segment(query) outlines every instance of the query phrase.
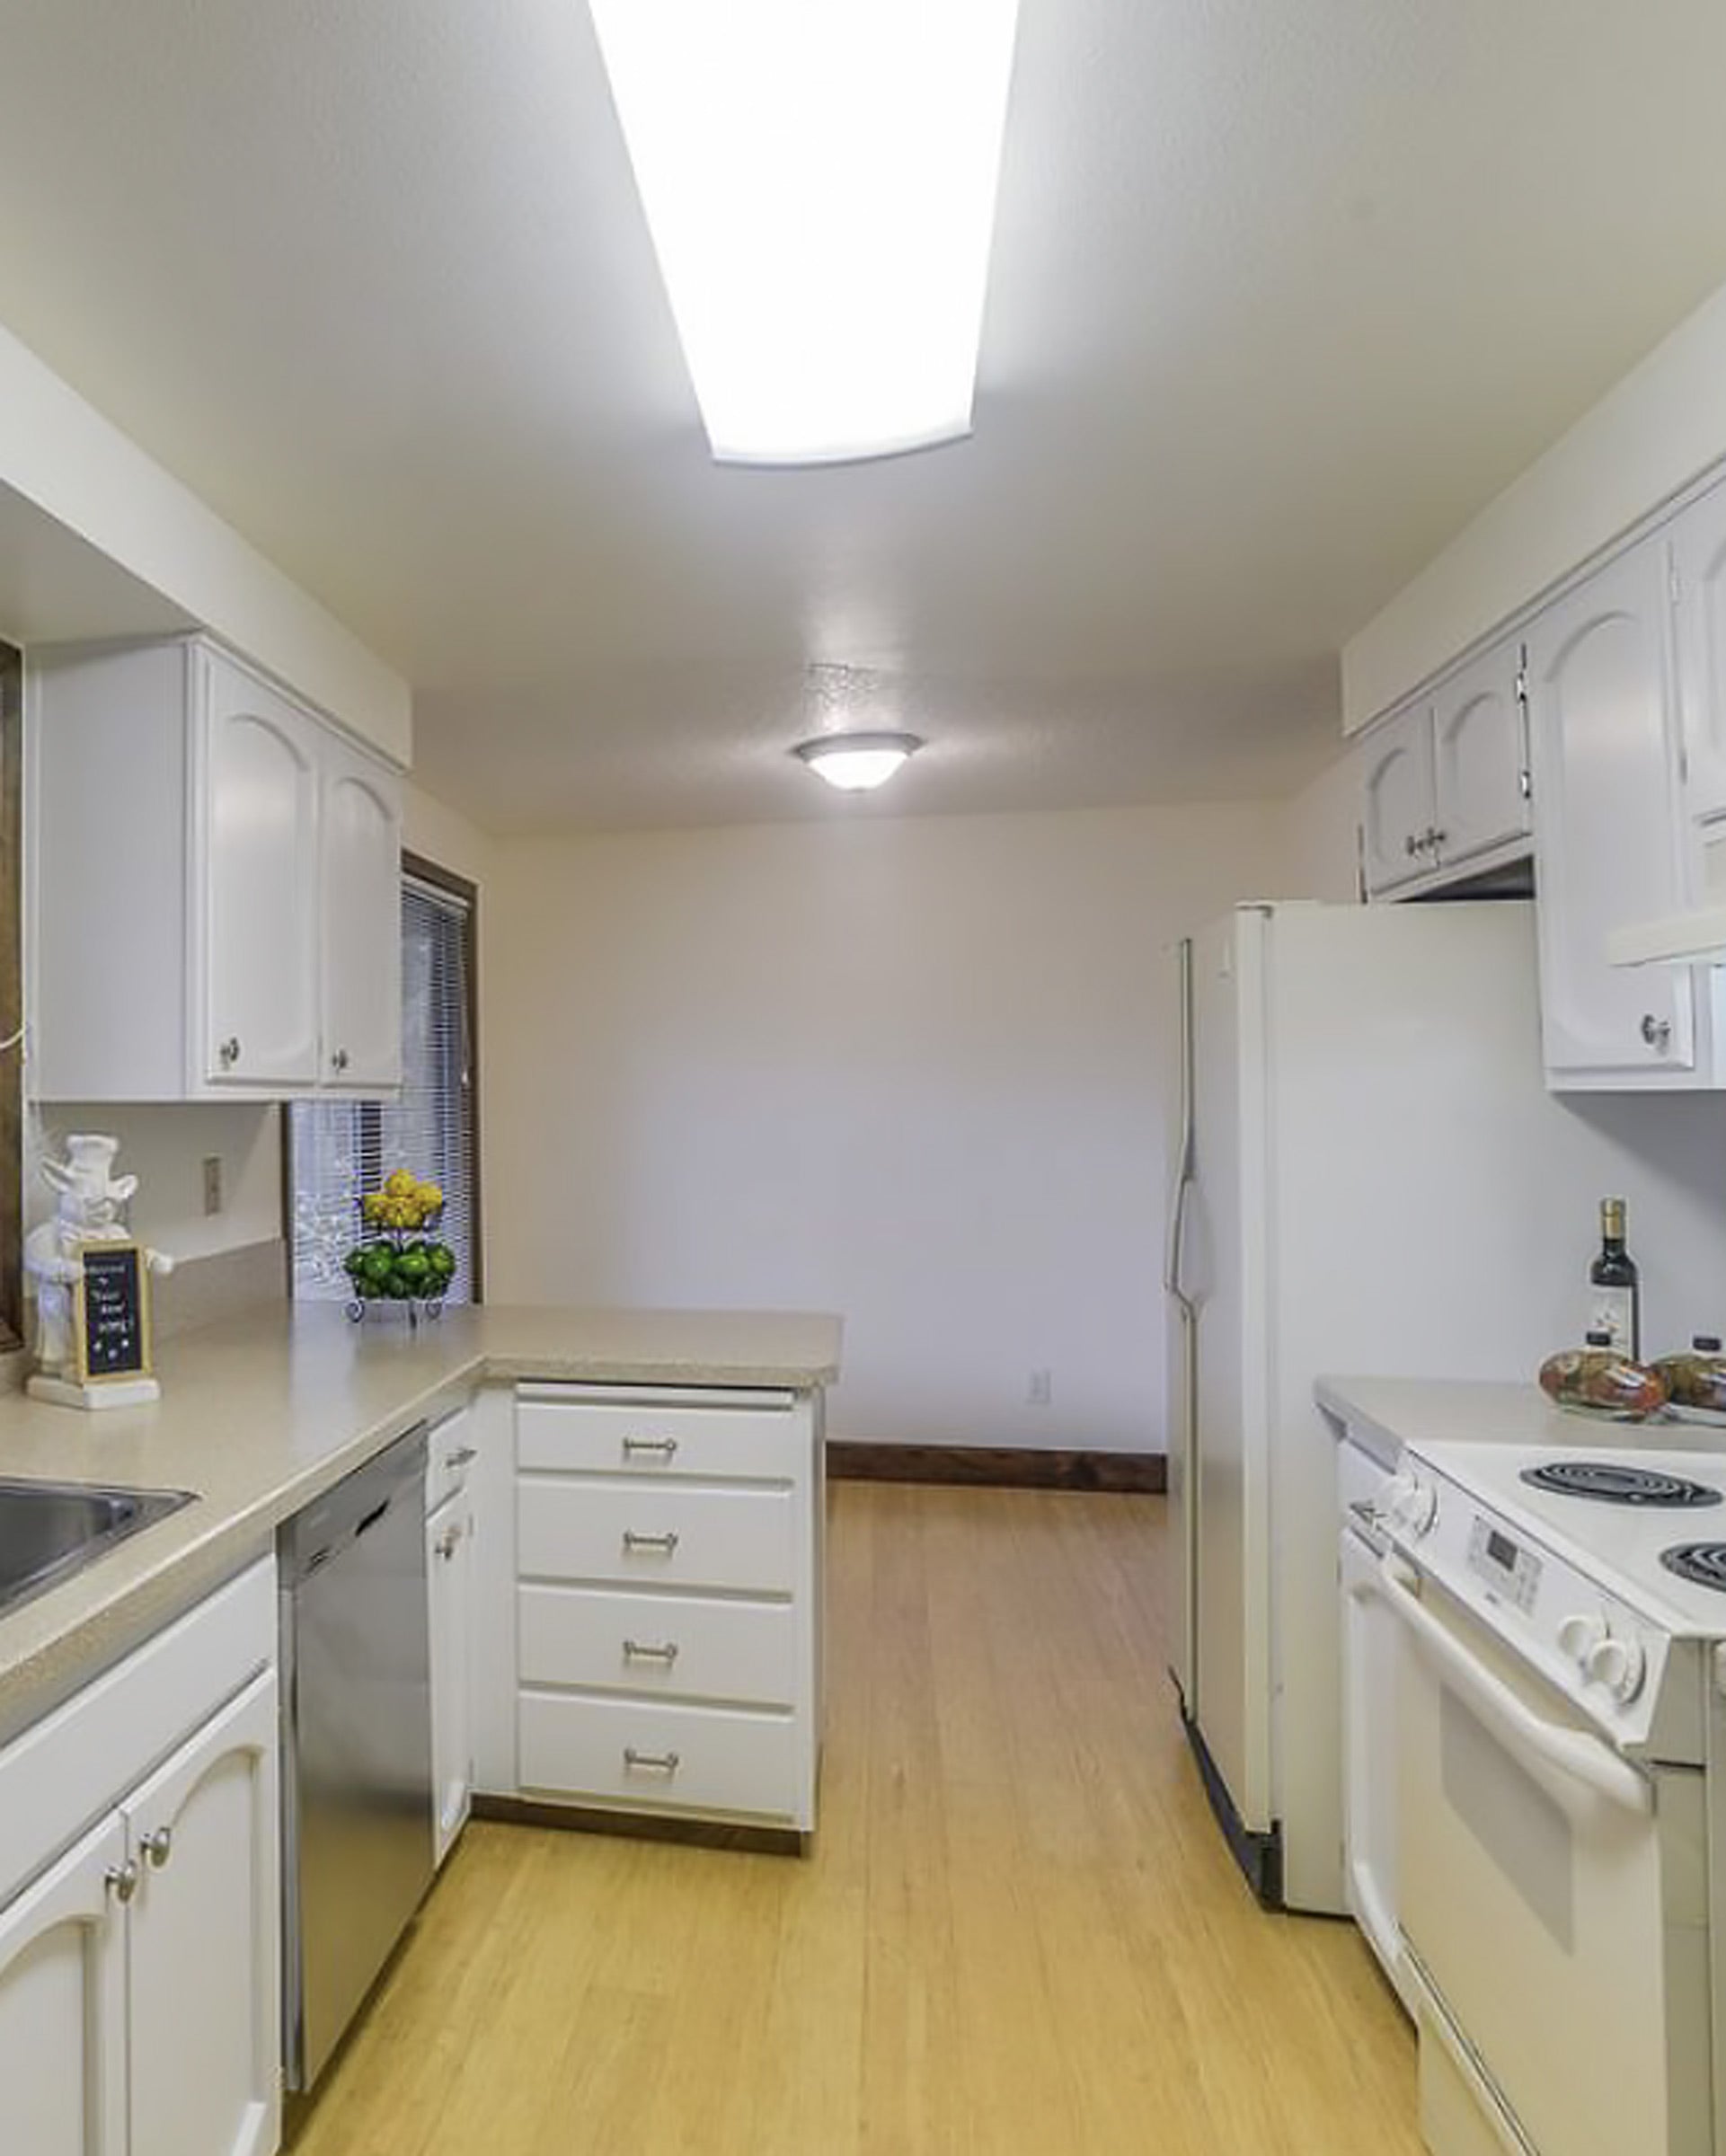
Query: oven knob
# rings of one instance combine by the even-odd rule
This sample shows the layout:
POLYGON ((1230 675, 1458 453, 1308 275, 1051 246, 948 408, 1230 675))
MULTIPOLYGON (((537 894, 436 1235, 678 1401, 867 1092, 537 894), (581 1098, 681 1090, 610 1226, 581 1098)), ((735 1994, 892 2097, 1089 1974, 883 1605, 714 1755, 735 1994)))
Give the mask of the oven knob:
POLYGON ((1645 1656, 1640 1642, 1607 1636, 1594 1646, 1586 1657, 1585 1669, 1589 1680, 1600 1683, 1615 1701, 1625 1705, 1634 1700, 1642 1688, 1645 1674, 1645 1656))
POLYGON ((1608 1637, 1607 1625, 1602 1618, 1594 1614, 1575 1613, 1564 1619, 1558 1628, 1557 1639, 1561 1652, 1573 1661, 1585 1674, 1589 1673, 1590 1659, 1595 1651, 1608 1637))

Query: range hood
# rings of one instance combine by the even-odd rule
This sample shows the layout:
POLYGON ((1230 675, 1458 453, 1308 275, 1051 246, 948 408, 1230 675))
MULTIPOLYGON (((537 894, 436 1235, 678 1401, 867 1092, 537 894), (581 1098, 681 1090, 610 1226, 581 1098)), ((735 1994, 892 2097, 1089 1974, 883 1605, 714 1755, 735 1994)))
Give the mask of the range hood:
POLYGON ((1690 910, 1619 929, 1607 938, 1607 957, 1614 966, 1697 962, 1726 964, 1726 832, 1718 824, 1704 831, 1703 888, 1698 903, 1690 910))

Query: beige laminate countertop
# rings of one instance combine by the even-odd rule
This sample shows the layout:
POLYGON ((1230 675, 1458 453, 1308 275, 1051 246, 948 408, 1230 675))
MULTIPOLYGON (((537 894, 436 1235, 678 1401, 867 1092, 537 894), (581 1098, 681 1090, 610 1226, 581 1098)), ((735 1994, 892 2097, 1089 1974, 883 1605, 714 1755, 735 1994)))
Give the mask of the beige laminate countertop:
POLYGON ((91 1413, 31 1401, 19 1392, 0 1396, 0 1476, 191 1489, 201 1500, 137 1535, 58 1586, 0 1617, 0 1739, 9 1736, 268 1545, 279 1524, 420 1418, 453 1409, 480 1382, 540 1380, 816 1389, 837 1379, 842 1326, 837 1317, 810 1313, 595 1310, 493 1306, 454 1310, 414 1333, 391 1318, 353 1325, 339 1305, 280 1305, 183 1335, 162 1346, 156 1361, 164 1398, 152 1407, 91 1413))
POLYGON ((1639 1447, 1718 1455, 1726 1453, 1726 1431, 1716 1427, 1662 1421, 1637 1424, 1600 1419, 1561 1409, 1534 1383, 1325 1375, 1314 1382, 1314 1400, 1385 1466, 1394 1467, 1403 1445, 1471 1443, 1512 1445, 1563 1454, 1597 1448, 1623 1453, 1639 1447))

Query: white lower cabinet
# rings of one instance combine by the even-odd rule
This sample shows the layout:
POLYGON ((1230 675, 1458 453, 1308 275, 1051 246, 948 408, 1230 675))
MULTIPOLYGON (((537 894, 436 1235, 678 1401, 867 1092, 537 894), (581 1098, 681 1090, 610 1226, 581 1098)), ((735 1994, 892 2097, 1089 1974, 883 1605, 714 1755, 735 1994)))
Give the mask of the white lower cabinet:
POLYGON ((471 1808, 474 1758, 470 1652, 474 1602, 474 1515, 472 1500, 465 1489, 458 1489, 430 1515, 427 1523, 427 1568, 434 1804, 434 1857, 440 1867, 465 1824, 471 1808))
POLYGON ((821 1418, 819 1394, 787 1391, 530 1384, 518 1390, 515 1509, 516 1779, 519 1795, 591 1808, 755 1821, 809 1833, 814 1829, 820 1699, 821 1418))
POLYGON ((31 2156, 122 2156, 127 2125, 125 1937, 113 1891, 128 1857, 124 1823, 112 1814, 0 1913, 0 2148, 31 2152, 31 2156))
POLYGON ((0 1752, 0 1810, 12 1833, 0 1870, 0 2149, 31 2156, 270 2156, 279 2142, 279 1844, 274 1569, 267 1561, 216 1595, 0 1752))
POLYGON ((278 2122, 279 1852, 277 1683, 267 1672, 202 1728, 121 1807, 137 1886, 127 1909, 130 2156, 265 2156, 276 2147, 278 2122))

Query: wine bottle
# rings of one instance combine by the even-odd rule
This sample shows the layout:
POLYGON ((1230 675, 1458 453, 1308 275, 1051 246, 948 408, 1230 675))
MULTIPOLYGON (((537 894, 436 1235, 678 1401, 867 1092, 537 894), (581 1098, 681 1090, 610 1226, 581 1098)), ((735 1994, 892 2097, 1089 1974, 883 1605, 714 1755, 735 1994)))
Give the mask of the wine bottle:
POLYGON ((1625 1248, 1625 1201, 1609 1197, 1600 1202, 1601 1249, 1589 1268, 1590 1296, 1588 1331, 1608 1333, 1612 1349, 1633 1361, 1641 1360, 1640 1286, 1638 1268, 1625 1248))

